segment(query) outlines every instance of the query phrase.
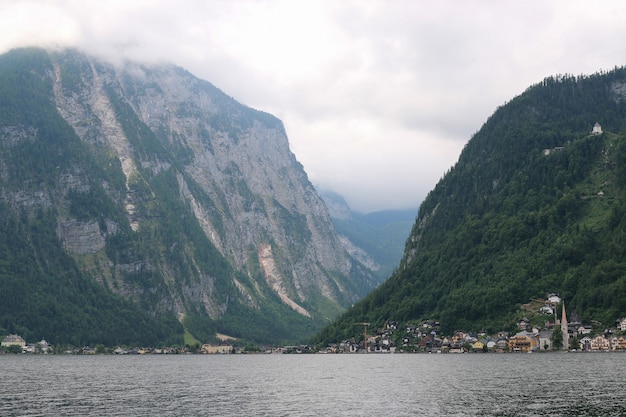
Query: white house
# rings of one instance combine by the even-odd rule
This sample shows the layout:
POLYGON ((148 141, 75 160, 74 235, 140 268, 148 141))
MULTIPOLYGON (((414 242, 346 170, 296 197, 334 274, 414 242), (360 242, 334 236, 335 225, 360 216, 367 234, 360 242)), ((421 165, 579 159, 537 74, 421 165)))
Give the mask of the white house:
POLYGON ((601 135, 602 133, 602 129, 599 123, 596 122, 592 130, 591 134, 594 135, 601 135))
POLYGON ((622 331, 626 331, 626 318, 622 318, 618 320, 618 326, 621 332, 622 331))
POLYGON ((561 302, 561 298, 557 295, 555 294, 550 294, 547 299, 548 303, 555 304, 557 304, 561 302))
POLYGON ((546 315, 550 315, 554 314, 554 310, 551 306, 547 305, 543 305, 539 310, 540 313, 546 315))

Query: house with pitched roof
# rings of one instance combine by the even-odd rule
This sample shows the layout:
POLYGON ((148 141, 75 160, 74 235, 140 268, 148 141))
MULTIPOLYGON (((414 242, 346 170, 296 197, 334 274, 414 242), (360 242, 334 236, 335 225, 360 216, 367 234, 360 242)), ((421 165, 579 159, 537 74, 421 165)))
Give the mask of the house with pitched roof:
POLYGON ((16 346, 25 347, 26 343, 24 339, 23 338, 19 336, 14 334, 9 334, 11 335, 6 336, 0 344, 3 347, 16 346))
POLYGON ((591 134, 594 135, 601 135, 603 132, 600 124, 596 122, 592 130, 591 134))

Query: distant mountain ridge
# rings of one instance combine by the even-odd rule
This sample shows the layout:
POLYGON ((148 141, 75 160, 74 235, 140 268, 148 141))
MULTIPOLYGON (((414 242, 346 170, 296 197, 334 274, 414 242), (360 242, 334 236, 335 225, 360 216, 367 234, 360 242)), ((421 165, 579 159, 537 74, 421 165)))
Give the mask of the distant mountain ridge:
POLYGON ((417 209, 391 210, 382 210, 365 214, 353 211, 343 197, 336 193, 323 190, 319 192, 327 205, 335 228, 339 234, 343 245, 350 254, 371 270, 380 283, 389 277, 401 258, 405 245, 407 236, 416 217, 417 209))
POLYGON ((75 50, 51 51, 35 48, 14 50, 0 56, 0 201, 3 217, 0 230, 0 333, 20 333, 28 339, 46 339, 52 343, 94 344, 182 342, 183 334, 204 342, 219 333, 259 342, 294 341, 309 335, 375 286, 373 275, 343 249, 324 204, 290 149, 282 122, 273 116, 241 105, 214 86, 173 65, 144 65, 129 62, 117 67, 75 50))
POLYGON ((388 320, 403 322, 439 321, 444 335, 457 330, 494 332, 515 329, 521 306, 533 299, 544 299, 550 293, 560 293, 570 313, 575 313, 584 321, 610 327, 626 312, 626 68, 616 68, 611 71, 576 77, 568 75, 547 78, 497 109, 465 146, 456 164, 450 169, 422 203, 397 271, 387 281, 324 329, 317 340, 328 342, 359 336, 358 322, 369 322, 379 328, 388 320))

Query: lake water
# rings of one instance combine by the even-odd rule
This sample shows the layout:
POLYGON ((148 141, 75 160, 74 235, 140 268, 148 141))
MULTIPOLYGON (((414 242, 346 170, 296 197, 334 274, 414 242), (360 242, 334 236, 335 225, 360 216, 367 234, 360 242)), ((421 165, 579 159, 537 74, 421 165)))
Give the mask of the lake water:
POLYGON ((0 355, 0 416, 372 416, 626 416, 626 353, 544 353, 538 354, 487 354, 287 355, 213 355, 77 356, 0 355))

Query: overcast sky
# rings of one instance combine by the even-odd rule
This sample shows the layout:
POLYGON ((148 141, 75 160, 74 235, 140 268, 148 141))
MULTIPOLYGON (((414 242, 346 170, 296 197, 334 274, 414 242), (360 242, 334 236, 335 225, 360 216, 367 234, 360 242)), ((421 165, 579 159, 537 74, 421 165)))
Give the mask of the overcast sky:
POLYGON ((23 45, 76 46, 93 54, 144 61, 169 61, 212 83, 242 103, 278 116, 284 122, 292 150, 318 188, 331 190, 343 195, 354 210, 368 212, 381 209, 416 207, 457 159, 463 146, 497 108, 547 76, 567 73, 579 76, 626 65, 626 1, 524 1, 314 0, 229 1, 185 0, 0 0, 0 52, 23 45))

